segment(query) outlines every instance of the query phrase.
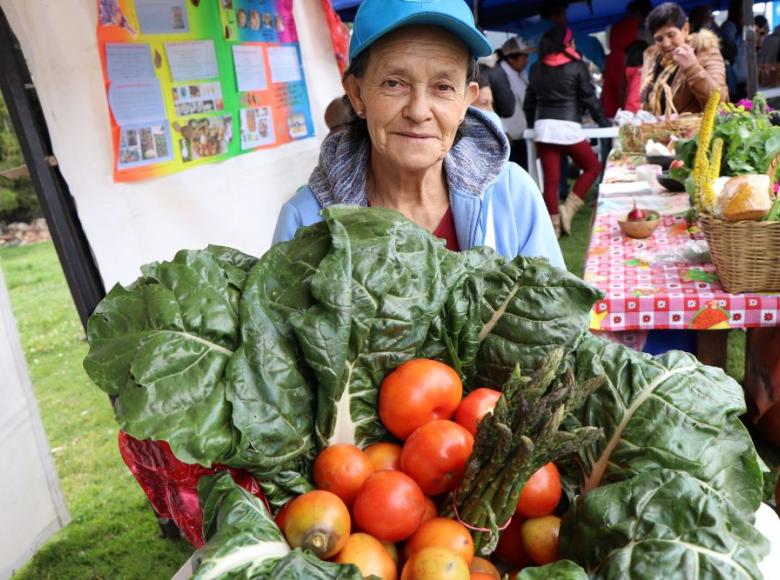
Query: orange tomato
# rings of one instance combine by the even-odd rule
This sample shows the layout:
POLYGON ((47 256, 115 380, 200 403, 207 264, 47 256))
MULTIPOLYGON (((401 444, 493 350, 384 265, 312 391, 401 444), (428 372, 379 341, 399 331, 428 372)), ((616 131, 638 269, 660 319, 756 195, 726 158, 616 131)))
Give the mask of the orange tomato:
POLYGON ((284 527, 288 511, 292 500, 286 503, 277 513, 274 519, 276 523, 280 530, 284 530, 284 527))
POLYGON ((420 525, 416 532, 408 540, 405 547, 405 555, 407 559, 423 549, 432 546, 439 546, 451 550, 460 556, 467 564, 471 563, 474 557, 474 545, 469 530, 458 522, 452 519, 437 517, 420 525))
POLYGON ((381 442, 369 446, 362 451, 372 464, 375 471, 386 470, 400 470, 400 464, 401 446, 393 443, 381 442))
POLYGON ((317 488, 333 493, 343 500, 346 505, 350 506, 364 482, 374 470, 373 466, 364 453, 356 446, 349 444, 337 444, 326 448, 320 452, 313 464, 313 478, 317 488))
POLYGON ((487 413, 492 412, 495 407, 497 402, 501 395, 499 391, 487 388, 478 388, 467 395, 461 402, 455 412, 454 417, 454 421, 466 428, 473 436, 476 436, 477 426, 479 422, 487 413))
POLYGON ((523 545, 521 531, 524 520, 521 516, 515 515, 506 529, 501 532, 499 537, 499 541, 495 552, 497 556, 507 563, 514 567, 522 568, 531 564, 531 560, 526 553, 523 545))
POLYGON ((539 566, 554 562, 559 559, 559 534, 561 519, 556 516, 550 515, 531 519, 524 522, 521 529, 521 535, 524 549, 534 563, 539 566))
POLYGON ((431 498, 427 497, 425 499, 425 511, 422 519, 422 523, 426 522, 435 518, 438 516, 438 510, 434 501, 431 498))
POLYGON ((382 580, 397 580, 397 570, 396 565, 384 545, 375 538, 367 534, 361 533, 351 534, 342 550, 334 557, 334 562, 341 564, 352 564, 356 565, 364 577, 376 576, 382 580))
POLYGON ((425 511, 425 497, 417 484, 407 475, 399 471, 383 470, 374 473, 366 480, 354 501, 353 512, 359 528, 384 542, 396 542, 408 538, 419 526, 425 511))
POLYGON ((431 546, 420 551, 407 561, 402 571, 401 580, 469 580, 470 572, 467 563, 459 556, 450 550, 437 546, 431 546))
POLYGON ((485 580, 490 579, 497 580, 501 580, 501 575, 497 568, 487 559, 479 557, 474 557, 470 565, 471 580, 485 580))
POLYGON ((462 395, 462 385, 459 375, 451 368, 443 363, 428 359, 414 359, 403 364, 385 377, 380 388, 378 408, 381 421, 392 434, 401 439, 405 439, 419 427, 433 420, 450 418, 461 401, 462 395))
POLYGON ((560 480, 560 474, 554 463, 550 462, 535 472, 528 480, 521 490, 516 509, 516 513, 526 518, 534 518, 551 514, 557 506, 561 498, 562 492, 560 480))
POLYGON ((333 493, 321 490, 314 490, 296 498, 291 502, 285 518, 284 534, 292 548, 309 549, 321 559, 327 559, 338 553, 345 545, 350 534, 351 524, 349 512, 343 501, 333 493))
POLYGON ((463 476, 467 461, 472 451, 474 442, 473 436, 462 426, 450 420, 437 420, 421 426, 408 438, 403 447, 401 457, 401 469, 416 481, 426 495, 438 495, 455 489, 463 476))

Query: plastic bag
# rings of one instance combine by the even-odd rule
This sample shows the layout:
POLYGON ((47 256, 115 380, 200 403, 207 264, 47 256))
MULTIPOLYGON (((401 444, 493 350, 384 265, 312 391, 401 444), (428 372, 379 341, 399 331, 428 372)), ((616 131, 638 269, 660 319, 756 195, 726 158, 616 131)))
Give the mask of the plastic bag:
POLYGON ((265 501, 259 485, 247 471, 219 466, 211 468, 183 463, 174 456, 168 444, 164 441, 138 440, 119 430, 118 442, 121 456, 159 516, 173 520, 186 540, 197 548, 202 546, 204 542, 202 531, 202 513, 199 502, 197 487, 199 479, 203 476, 228 469, 234 481, 242 487, 265 501))

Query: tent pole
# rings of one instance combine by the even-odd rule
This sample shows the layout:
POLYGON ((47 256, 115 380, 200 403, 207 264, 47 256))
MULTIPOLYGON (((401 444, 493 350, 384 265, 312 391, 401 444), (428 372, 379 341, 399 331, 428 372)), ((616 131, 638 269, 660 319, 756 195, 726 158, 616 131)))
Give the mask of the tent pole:
POLYGON ((0 89, 7 105, 14 128, 66 279, 82 324, 85 330, 88 317, 105 294, 104 286, 76 211, 74 201, 56 163, 45 122, 24 57, 2 9, 0 9, 0 89))
POLYGON ((757 63, 756 40, 756 30, 753 13, 753 0, 743 0, 742 4, 743 24, 743 36, 745 49, 746 67, 747 97, 752 98, 755 94, 757 90, 757 63))
POLYGON ((473 0, 473 14, 476 27, 480 28, 479 27, 479 0, 473 0))

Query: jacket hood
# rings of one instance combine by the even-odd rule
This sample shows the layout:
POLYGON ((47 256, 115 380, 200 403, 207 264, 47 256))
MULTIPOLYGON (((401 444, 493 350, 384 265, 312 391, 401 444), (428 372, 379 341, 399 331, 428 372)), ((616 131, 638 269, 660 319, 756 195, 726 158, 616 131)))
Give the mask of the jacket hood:
MULTIPOLYGON (((450 190, 456 190, 480 197, 484 191, 499 175, 509 156, 509 142, 500 127, 500 121, 495 115, 470 107, 460 128, 455 143, 444 159, 444 168, 450 190)), ((322 143, 318 165, 310 176, 308 186, 323 208, 338 204, 366 205, 366 179, 371 147, 370 138, 357 136, 355 131, 348 129, 330 134, 322 143)))
POLYGON ((572 49, 566 49, 565 51, 547 55, 542 59, 542 63, 551 67, 557 67, 562 66, 570 62, 581 60, 581 56, 572 49))

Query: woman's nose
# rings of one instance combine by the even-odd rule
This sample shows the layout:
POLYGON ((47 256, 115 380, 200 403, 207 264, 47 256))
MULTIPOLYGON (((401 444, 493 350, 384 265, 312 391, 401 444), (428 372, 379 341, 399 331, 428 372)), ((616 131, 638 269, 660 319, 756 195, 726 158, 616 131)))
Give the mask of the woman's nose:
POLYGON ((420 123, 429 119, 431 115, 429 96, 425 89, 417 87, 413 87, 409 94, 409 98, 404 113, 407 118, 416 123, 420 123))

